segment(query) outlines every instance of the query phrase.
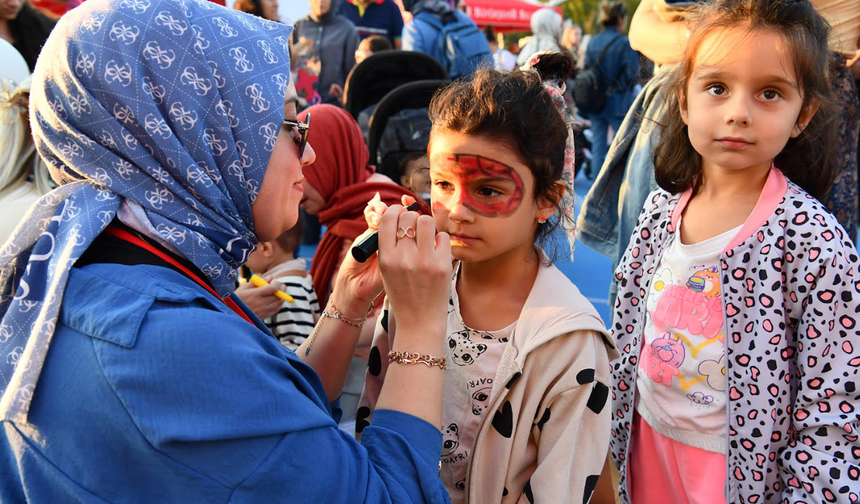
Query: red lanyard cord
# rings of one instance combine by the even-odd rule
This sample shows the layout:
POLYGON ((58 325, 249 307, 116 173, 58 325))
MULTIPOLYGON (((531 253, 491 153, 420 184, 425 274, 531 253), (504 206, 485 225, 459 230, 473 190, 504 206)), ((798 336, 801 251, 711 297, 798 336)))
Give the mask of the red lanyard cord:
POLYGON ((136 236, 120 228, 111 225, 106 228, 105 232, 117 238, 142 248, 170 264, 176 268, 188 277, 193 280, 217 298, 223 302, 233 311, 239 315, 249 323, 256 326, 252 320, 247 315, 231 298, 222 298, 206 283, 190 270, 164 252, 136 236))

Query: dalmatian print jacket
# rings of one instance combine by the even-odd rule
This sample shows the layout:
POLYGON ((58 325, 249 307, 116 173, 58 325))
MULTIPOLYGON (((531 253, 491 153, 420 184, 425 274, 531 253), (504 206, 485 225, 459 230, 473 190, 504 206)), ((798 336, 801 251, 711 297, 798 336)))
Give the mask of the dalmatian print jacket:
MULTIPOLYGON (((594 308, 556 266, 540 266, 534 284, 502 356, 491 388, 478 390, 487 396, 462 406, 485 414, 472 447, 467 482, 463 482, 467 503, 549 503, 588 502, 602 470, 609 441, 609 362, 617 353, 603 322, 594 308)), ((388 300, 378 322, 370 355, 365 385, 357 413, 356 428, 358 435, 370 422, 389 364, 386 357, 396 336, 396 318, 388 312, 388 300)), ((461 443, 457 424, 442 426, 444 455, 453 453, 461 443)), ((467 353, 457 353, 454 358, 464 360, 466 355, 476 356, 482 350, 476 345, 467 353)), ((456 316, 449 312, 449 328, 456 316)))
MULTIPOLYGON (((726 498, 729 503, 790 503, 859 502, 860 484, 860 394, 856 388, 860 363, 860 329, 857 324, 860 311, 860 278, 857 252, 849 238, 826 208, 773 167, 755 210, 721 255, 726 352, 728 444, 726 498)), ((690 197, 689 191, 679 197, 658 189, 648 197, 635 231, 615 277, 619 290, 612 330, 622 357, 613 363, 611 453, 621 475, 620 492, 623 501, 629 503, 627 461, 631 443, 630 427, 633 419, 638 357, 640 353, 647 292, 664 248, 672 241, 679 218, 690 197)))

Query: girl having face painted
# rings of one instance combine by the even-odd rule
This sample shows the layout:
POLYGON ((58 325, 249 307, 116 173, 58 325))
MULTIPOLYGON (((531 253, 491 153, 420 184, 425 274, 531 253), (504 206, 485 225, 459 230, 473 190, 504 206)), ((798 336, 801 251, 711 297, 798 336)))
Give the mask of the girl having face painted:
MULTIPOLYGON (((547 502, 587 501, 593 490, 609 443, 609 352, 615 352, 600 316, 576 288, 552 263, 540 245, 557 226, 572 236, 572 208, 573 148, 570 121, 559 87, 574 66, 571 56, 548 52, 535 57, 527 69, 505 75, 489 69, 478 71, 472 82, 456 82, 436 96, 429 109, 433 124, 429 148, 432 209, 437 231, 449 233, 456 263, 449 306, 446 346, 447 365, 443 403, 441 476, 453 502, 547 502)), ((389 350, 400 350, 396 319, 383 312, 372 347, 365 390, 358 414, 358 430, 367 425, 387 371, 389 350)))

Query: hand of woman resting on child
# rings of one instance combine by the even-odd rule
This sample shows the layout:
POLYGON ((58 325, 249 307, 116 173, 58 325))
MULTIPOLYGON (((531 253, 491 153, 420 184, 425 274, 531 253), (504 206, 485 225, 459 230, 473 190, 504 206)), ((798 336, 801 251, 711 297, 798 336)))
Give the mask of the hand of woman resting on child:
MULTIPOLYGON (((352 255, 347 252, 341 265, 333 291, 333 301, 338 310, 350 317, 364 317, 371 302, 382 291, 382 278, 379 272, 377 256, 373 256, 363 263, 359 263, 353 259, 352 255)), ((364 211, 365 218, 368 224, 368 229, 358 237, 349 248, 361 242, 368 235, 378 230, 380 221, 382 216, 388 208, 378 193, 368 203, 364 211)), ((415 201, 412 197, 405 195, 402 198, 403 205, 407 206, 415 201)))
MULTIPOLYGON (((386 210, 380 222, 379 237, 379 263, 387 298, 399 326, 398 338, 414 336, 418 338, 428 334, 444 334, 447 321, 447 306, 450 295, 452 264, 450 239, 447 233, 437 234, 433 218, 409 211, 398 204, 386 210)), ((421 348, 410 346, 410 350, 424 353, 421 348)))

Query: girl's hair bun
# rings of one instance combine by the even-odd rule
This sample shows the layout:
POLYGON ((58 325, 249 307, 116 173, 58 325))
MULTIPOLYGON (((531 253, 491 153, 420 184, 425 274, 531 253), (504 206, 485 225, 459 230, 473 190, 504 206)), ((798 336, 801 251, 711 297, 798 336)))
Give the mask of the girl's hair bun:
POLYGON ((575 62, 573 56, 567 51, 555 51, 540 55, 540 59, 532 68, 537 71, 540 76, 542 81, 553 80, 562 83, 573 76, 575 68, 575 62))

